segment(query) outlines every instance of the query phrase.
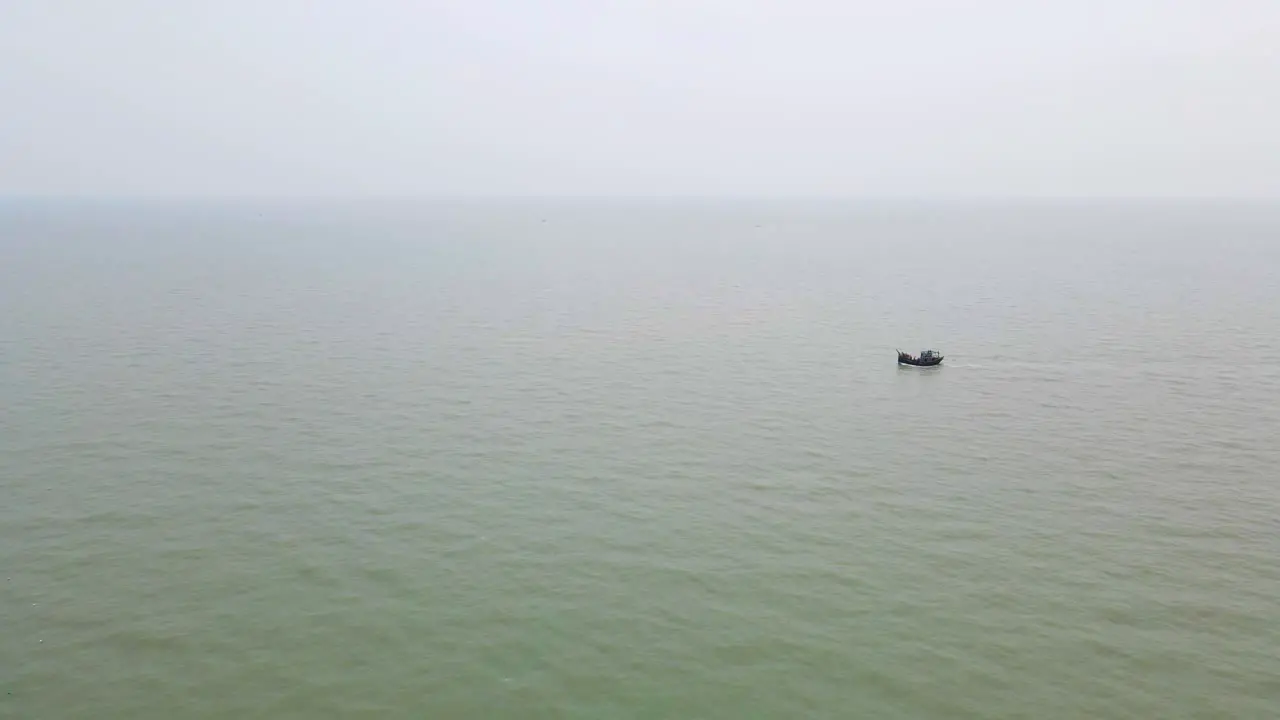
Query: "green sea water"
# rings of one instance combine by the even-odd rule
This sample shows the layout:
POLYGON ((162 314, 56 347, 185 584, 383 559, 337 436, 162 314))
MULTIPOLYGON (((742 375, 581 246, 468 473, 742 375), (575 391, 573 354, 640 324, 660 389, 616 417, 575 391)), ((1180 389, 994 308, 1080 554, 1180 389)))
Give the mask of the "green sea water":
POLYGON ((1280 207, 1221 203, 1057 203, 507 202, 5 201, 0 217, 0 717, 26 720, 224 718, 1161 718, 1277 718, 1280 706, 1280 207), (940 369, 897 368, 894 349, 943 351, 940 369))

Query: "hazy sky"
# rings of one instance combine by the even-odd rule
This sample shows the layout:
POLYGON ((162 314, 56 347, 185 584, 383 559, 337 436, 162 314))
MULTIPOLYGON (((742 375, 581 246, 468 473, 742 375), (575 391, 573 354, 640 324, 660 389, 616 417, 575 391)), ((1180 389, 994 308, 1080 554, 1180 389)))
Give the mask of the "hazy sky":
POLYGON ((1280 197, 1280 0, 419 0, 0 0, 0 192, 50 194, 403 194, 1240 195, 1280 197))

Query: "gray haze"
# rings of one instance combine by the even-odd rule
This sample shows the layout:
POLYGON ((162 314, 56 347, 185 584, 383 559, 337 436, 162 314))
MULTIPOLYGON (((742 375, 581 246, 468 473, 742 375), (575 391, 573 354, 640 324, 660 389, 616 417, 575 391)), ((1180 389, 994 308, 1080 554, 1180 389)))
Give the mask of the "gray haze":
POLYGON ((393 194, 1280 195, 1280 4, 1273 0, 1027 0, 867 2, 828 0, 497 1, 493 0, 225 2, 6 0, 0 8, 0 192, 25 194, 393 194))

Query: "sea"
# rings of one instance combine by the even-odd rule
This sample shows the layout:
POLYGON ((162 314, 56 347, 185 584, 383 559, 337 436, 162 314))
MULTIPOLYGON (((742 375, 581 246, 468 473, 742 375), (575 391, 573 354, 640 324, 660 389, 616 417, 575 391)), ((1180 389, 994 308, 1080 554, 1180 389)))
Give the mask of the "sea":
POLYGON ((1280 716, 1280 203, 1217 200, 465 199, 8 199, 0 200, 0 717, 19 720, 231 718, 626 719, 860 718, 895 719, 1274 719, 1280 716), (945 354, 938 368, 898 367, 897 350, 945 354))

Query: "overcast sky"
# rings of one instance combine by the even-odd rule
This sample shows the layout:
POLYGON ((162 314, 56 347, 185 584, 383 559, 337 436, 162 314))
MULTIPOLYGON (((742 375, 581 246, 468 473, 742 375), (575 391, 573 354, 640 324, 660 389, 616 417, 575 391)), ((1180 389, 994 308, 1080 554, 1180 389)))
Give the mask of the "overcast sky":
POLYGON ((1088 195, 1236 195, 1280 197, 1280 0, 342 0, 0 0, 0 192, 52 194, 310 194, 1088 195))

